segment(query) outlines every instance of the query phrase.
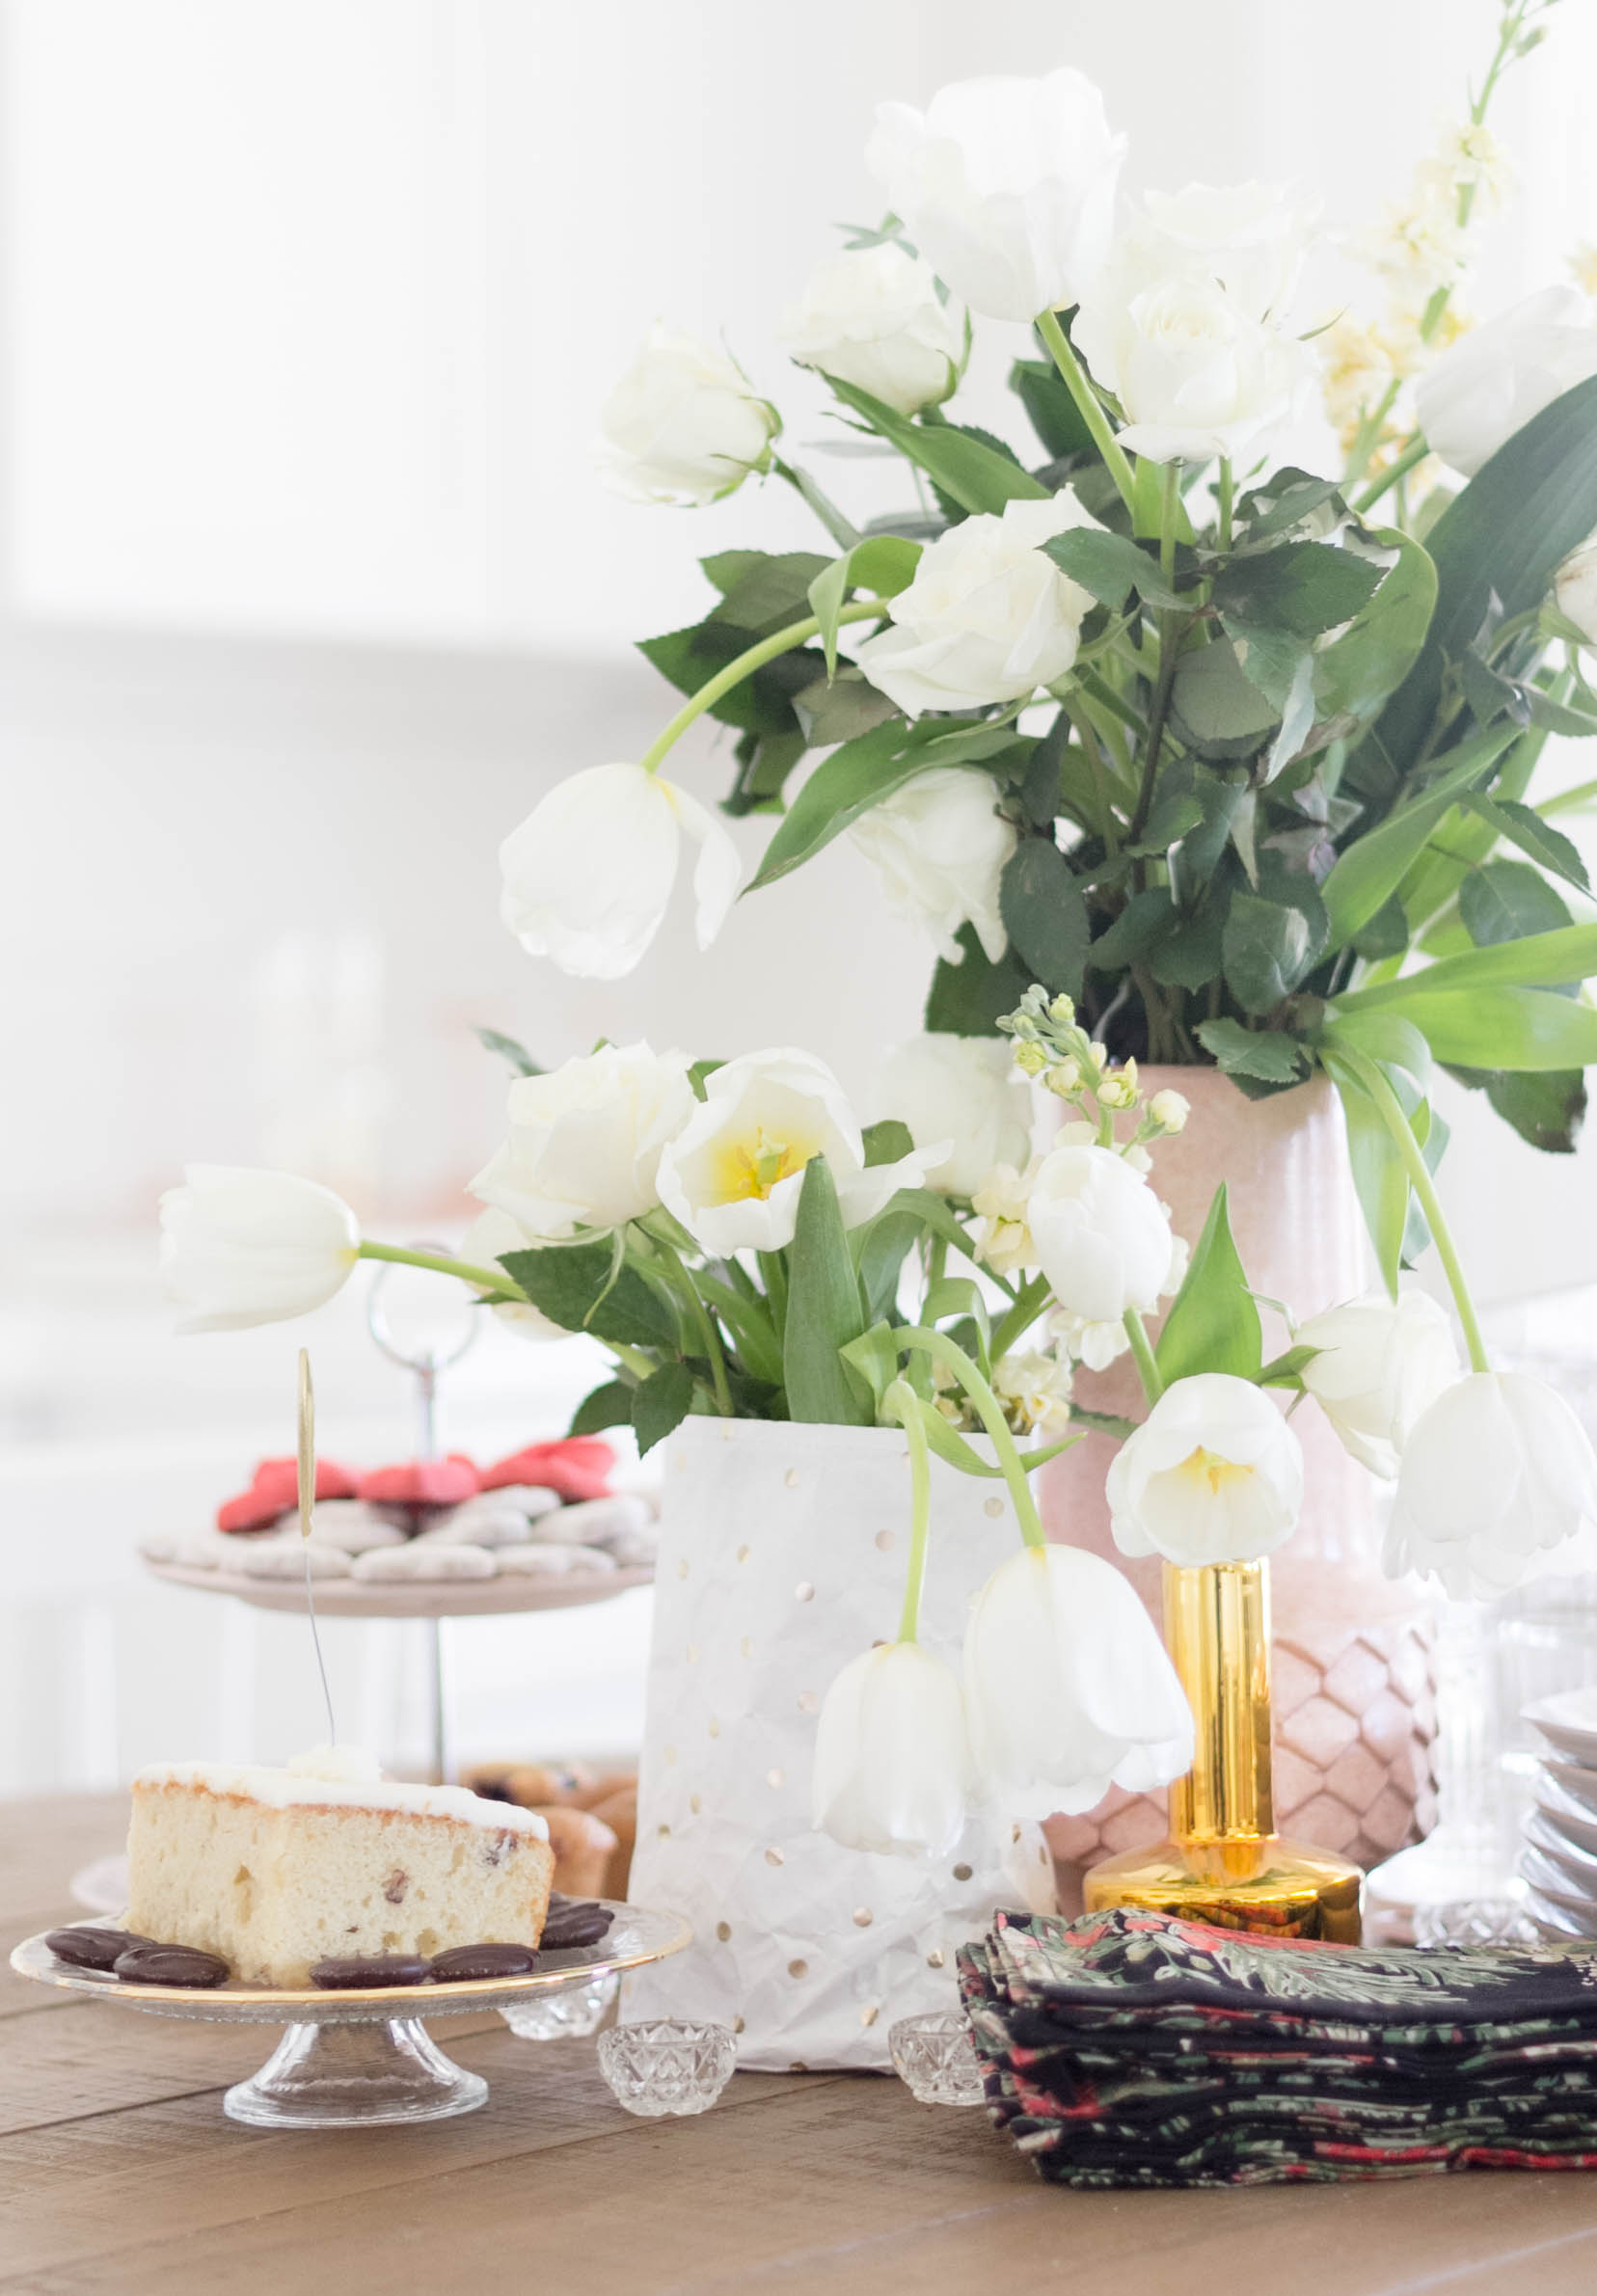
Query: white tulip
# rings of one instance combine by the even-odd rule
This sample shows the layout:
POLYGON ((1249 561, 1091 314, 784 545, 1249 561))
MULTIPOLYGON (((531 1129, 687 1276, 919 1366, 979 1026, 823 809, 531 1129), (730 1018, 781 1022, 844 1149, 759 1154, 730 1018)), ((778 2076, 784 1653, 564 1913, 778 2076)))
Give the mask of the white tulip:
POLYGON ((812 1824, 850 1849, 908 1857, 941 1857, 954 1848, 965 1826, 970 1787, 970 1767, 960 1685, 952 1670, 914 1641, 880 1644, 847 1663, 825 1694, 818 1721, 812 1783, 812 1824))
POLYGON ((1287 186, 1254 180, 1226 188, 1191 183, 1176 194, 1148 191, 1143 203, 1150 223, 1171 248, 1221 284, 1242 311, 1253 319, 1281 318, 1290 306, 1321 203, 1296 200, 1287 186))
MULTIPOLYGON (((462 1260, 491 1270, 505 1255, 537 1246, 546 1239, 528 1233, 507 1212, 490 1208, 479 1214, 461 1242, 459 1256, 462 1260)), ((570 1337, 572 1334, 528 1302, 514 1301, 494 1307, 493 1313, 515 1337, 535 1343, 570 1337)))
POLYGON ((889 904, 900 912, 929 927, 940 956, 953 962, 962 956, 956 937, 961 925, 969 920, 988 959, 996 963, 1009 944, 1000 912, 1000 879, 1018 843, 1016 829, 996 811, 1000 791, 990 776, 961 767, 943 767, 918 775, 866 812, 847 834, 877 869, 889 904))
POLYGON ((1303 1497, 1303 1461, 1299 1441, 1279 1409, 1251 1382, 1230 1374, 1205 1373, 1174 1381, 1115 1456, 1106 1482, 1113 1535, 1122 1553, 1135 1557, 1156 1553, 1180 1567, 1259 1560, 1283 1543, 1297 1525, 1303 1497))
POLYGON ((741 871, 735 847, 721 824, 681 786, 628 762, 586 769, 557 784, 500 847, 502 919, 529 955, 550 957, 567 974, 606 981, 633 971, 659 931, 674 884, 684 831, 700 846, 693 878, 698 947, 706 949, 717 936, 736 898, 741 871))
POLYGON ((725 353, 656 322, 632 368, 606 399, 601 418, 600 468, 608 486, 628 499, 648 504, 704 505, 732 492, 751 471, 768 467, 770 443, 781 426, 774 408, 753 392, 744 376, 725 353))
POLYGON ((1150 1791, 1190 1769, 1195 1746, 1191 1713, 1173 1665, 1142 1603, 1121 1571, 1084 1549, 1054 1545, 1024 1549, 995 1571, 976 1600, 964 1641, 963 1674, 966 1721, 979 1781, 1007 1817, 1024 1819, 1089 1811, 1115 1783, 1133 1793, 1150 1791))
POLYGON ((1555 286, 1537 292, 1463 336, 1420 375, 1414 391, 1418 421, 1432 451, 1466 478, 1474 475, 1506 441, 1561 394, 1597 371, 1597 328, 1591 302, 1573 286, 1555 286))
POLYGON ((781 336, 796 362, 854 385, 907 417, 946 400, 956 388, 964 352, 964 331, 939 297, 932 266, 892 241, 835 255, 815 270, 802 296, 783 317, 781 336))
POLYGON ((946 1142, 948 1151, 926 1169, 926 1185, 958 1197, 970 1199, 998 1165, 1022 1165, 1028 1154, 1033 1116, 1032 1093, 1015 1067, 1009 1040, 929 1034, 908 1040, 889 1054, 877 1080, 875 1113, 904 1121, 917 1149, 925 1151, 946 1142))
POLYGON ((1557 608, 1567 619, 1579 628, 1589 645, 1597 647, 1597 537, 1593 537, 1558 568, 1555 583, 1555 597, 1557 608))
POLYGON ((1294 1336, 1297 1343, 1322 1350, 1302 1368, 1303 1385, 1318 1403, 1352 1457, 1379 1476, 1394 1478, 1411 1430, 1421 1414, 1459 1374, 1459 1364, 1448 1319, 1439 1305, 1424 1292, 1411 1289, 1394 1302, 1382 1292, 1340 1306, 1303 1322, 1294 1336))
POLYGON ((911 583, 887 603, 894 627, 859 645, 855 658, 869 680, 909 715, 964 710, 1021 698, 1064 676, 1075 661, 1082 621, 1095 603, 1090 593, 1057 569, 1039 546, 1069 528, 1103 529, 1068 488, 1048 500, 1012 500, 1000 515, 977 514, 961 521, 922 551, 911 583))
POLYGON ((1110 133, 1099 90, 1075 69, 1060 68, 1042 78, 984 77, 945 86, 923 113, 897 101, 880 106, 865 159, 912 240, 954 292, 976 312, 1022 322, 1075 302, 1103 260, 1112 231, 1114 202, 1126 141, 1110 133))
POLYGON ((358 1258, 361 1234, 355 1212, 330 1189, 289 1174, 197 1163, 184 1168, 184 1185, 162 1194, 160 1269, 167 1295, 179 1311, 176 1330, 187 1333, 247 1328, 305 1314, 321 1305, 342 1287, 358 1258))
POLYGON ((805 1166, 816 1156, 826 1156, 847 1229, 872 1218, 900 1187, 920 1184, 924 1162, 918 1155, 866 1169, 861 1130, 835 1076, 821 1061, 802 1051, 779 1048, 743 1056, 713 1071, 706 1079, 706 1096, 665 1149, 659 1166, 659 1191, 666 1207, 709 1255, 723 1255, 745 1248, 772 1252, 792 1242, 805 1166))
POLYGON ((1039 1262, 1062 1309, 1092 1323, 1118 1323, 1128 1310, 1150 1312, 1167 1284, 1175 1247, 1168 1214, 1149 1184, 1114 1150, 1096 1146, 1064 1146, 1043 1158, 1033 1179, 1028 1204, 1028 1221, 1039 1262))
POLYGON ((1597 1461, 1590 1442, 1569 1404, 1547 1385, 1524 1373, 1471 1373, 1444 1391, 1417 1421, 1404 1447, 1395 1499, 1386 1533, 1383 1563, 1389 1576, 1431 1572, 1453 1599, 1493 1599, 1510 1590, 1597 1514, 1597 1461))
POLYGON ((1302 342, 1254 316, 1202 263, 1154 233, 1139 229, 1119 242, 1109 266, 1081 305, 1072 338, 1098 383, 1117 394, 1127 425, 1118 434, 1126 450, 1161 463, 1255 454, 1273 431, 1300 411, 1314 382, 1314 360, 1302 342))
POLYGON ((478 1200, 511 1216, 528 1239, 564 1239, 580 1228, 613 1229, 653 1209, 660 1202, 657 1177, 663 1149, 682 1130, 698 1105, 689 1074, 690 1062, 680 1051, 657 1056, 645 1042, 624 1047, 606 1045, 591 1056, 572 1059, 552 1073, 519 1078, 508 1093, 509 1138, 469 1186, 478 1200))

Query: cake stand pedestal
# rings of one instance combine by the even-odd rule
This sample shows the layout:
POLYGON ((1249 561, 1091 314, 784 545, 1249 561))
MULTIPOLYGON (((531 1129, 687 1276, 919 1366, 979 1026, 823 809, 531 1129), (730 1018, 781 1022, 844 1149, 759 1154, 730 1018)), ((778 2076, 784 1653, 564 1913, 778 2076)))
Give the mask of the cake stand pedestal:
POLYGON ((223 2111, 235 2120, 257 2126, 311 2128, 420 2121, 448 2118, 476 2109, 488 2101, 488 2083, 480 2076, 456 2065, 433 2042, 420 2017, 348 2024, 298 2023, 288 2026, 273 2055, 254 2077, 226 2091, 223 2111))

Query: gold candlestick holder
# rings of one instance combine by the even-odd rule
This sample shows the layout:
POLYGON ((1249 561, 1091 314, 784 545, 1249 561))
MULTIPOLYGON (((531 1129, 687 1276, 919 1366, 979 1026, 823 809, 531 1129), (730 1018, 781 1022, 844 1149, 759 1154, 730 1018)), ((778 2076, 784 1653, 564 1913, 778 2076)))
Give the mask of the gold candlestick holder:
POLYGON ((1084 1901, 1088 1912, 1132 1906, 1246 1931, 1360 1943, 1363 1874, 1358 1867, 1331 1853, 1284 1840, 1275 1832, 1272 1798, 1269 1586, 1267 1562, 1163 1569, 1166 1641, 1196 1718, 1194 1768, 1169 1789, 1170 1837, 1155 1847, 1125 1852, 1096 1865, 1085 1877, 1084 1901))

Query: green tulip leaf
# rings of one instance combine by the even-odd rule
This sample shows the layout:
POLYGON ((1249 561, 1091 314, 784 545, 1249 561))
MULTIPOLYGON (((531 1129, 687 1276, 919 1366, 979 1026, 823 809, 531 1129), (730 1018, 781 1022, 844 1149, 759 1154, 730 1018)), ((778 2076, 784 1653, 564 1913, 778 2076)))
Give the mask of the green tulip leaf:
POLYGON ((873 1423, 875 1413, 863 1379, 842 1361, 840 1349, 861 1337, 867 1327, 859 1286, 826 1158, 816 1155, 805 1165, 789 1261, 789 1288, 783 1344, 785 1383, 790 1413, 794 1421, 860 1425, 873 1423))
POLYGON ((1227 1189, 1223 1183, 1215 1193, 1205 1225, 1179 1291, 1165 1319, 1155 1349, 1156 1365, 1165 1384, 1199 1373, 1221 1372, 1251 1380, 1257 1377, 1263 1364, 1259 1314, 1229 1228, 1227 1189))

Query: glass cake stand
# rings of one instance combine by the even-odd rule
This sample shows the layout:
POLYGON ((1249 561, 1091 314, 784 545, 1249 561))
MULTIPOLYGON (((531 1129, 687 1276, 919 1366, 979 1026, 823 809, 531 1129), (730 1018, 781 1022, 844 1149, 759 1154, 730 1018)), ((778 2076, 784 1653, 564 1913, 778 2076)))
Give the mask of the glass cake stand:
POLYGON ((425 2031, 432 2019, 505 2009, 578 1983, 638 1967, 680 1952, 691 1942, 691 1928, 677 1914, 615 1903, 613 1927, 601 1944, 549 1953, 529 1976, 360 1990, 277 1989, 231 1985, 203 1989, 124 1984, 108 1973, 71 1967, 56 1958, 41 1934, 25 1939, 11 1954, 11 1967, 24 1978, 159 2015, 224 2023, 284 2025, 282 2040, 256 2076, 227 2091, 223 2109, 230 2118, 251 2125, 279 2128, 345 2127, 435 2120, 473 2111, 488 2101, 487 2081, 451 2062, 425 2031))

